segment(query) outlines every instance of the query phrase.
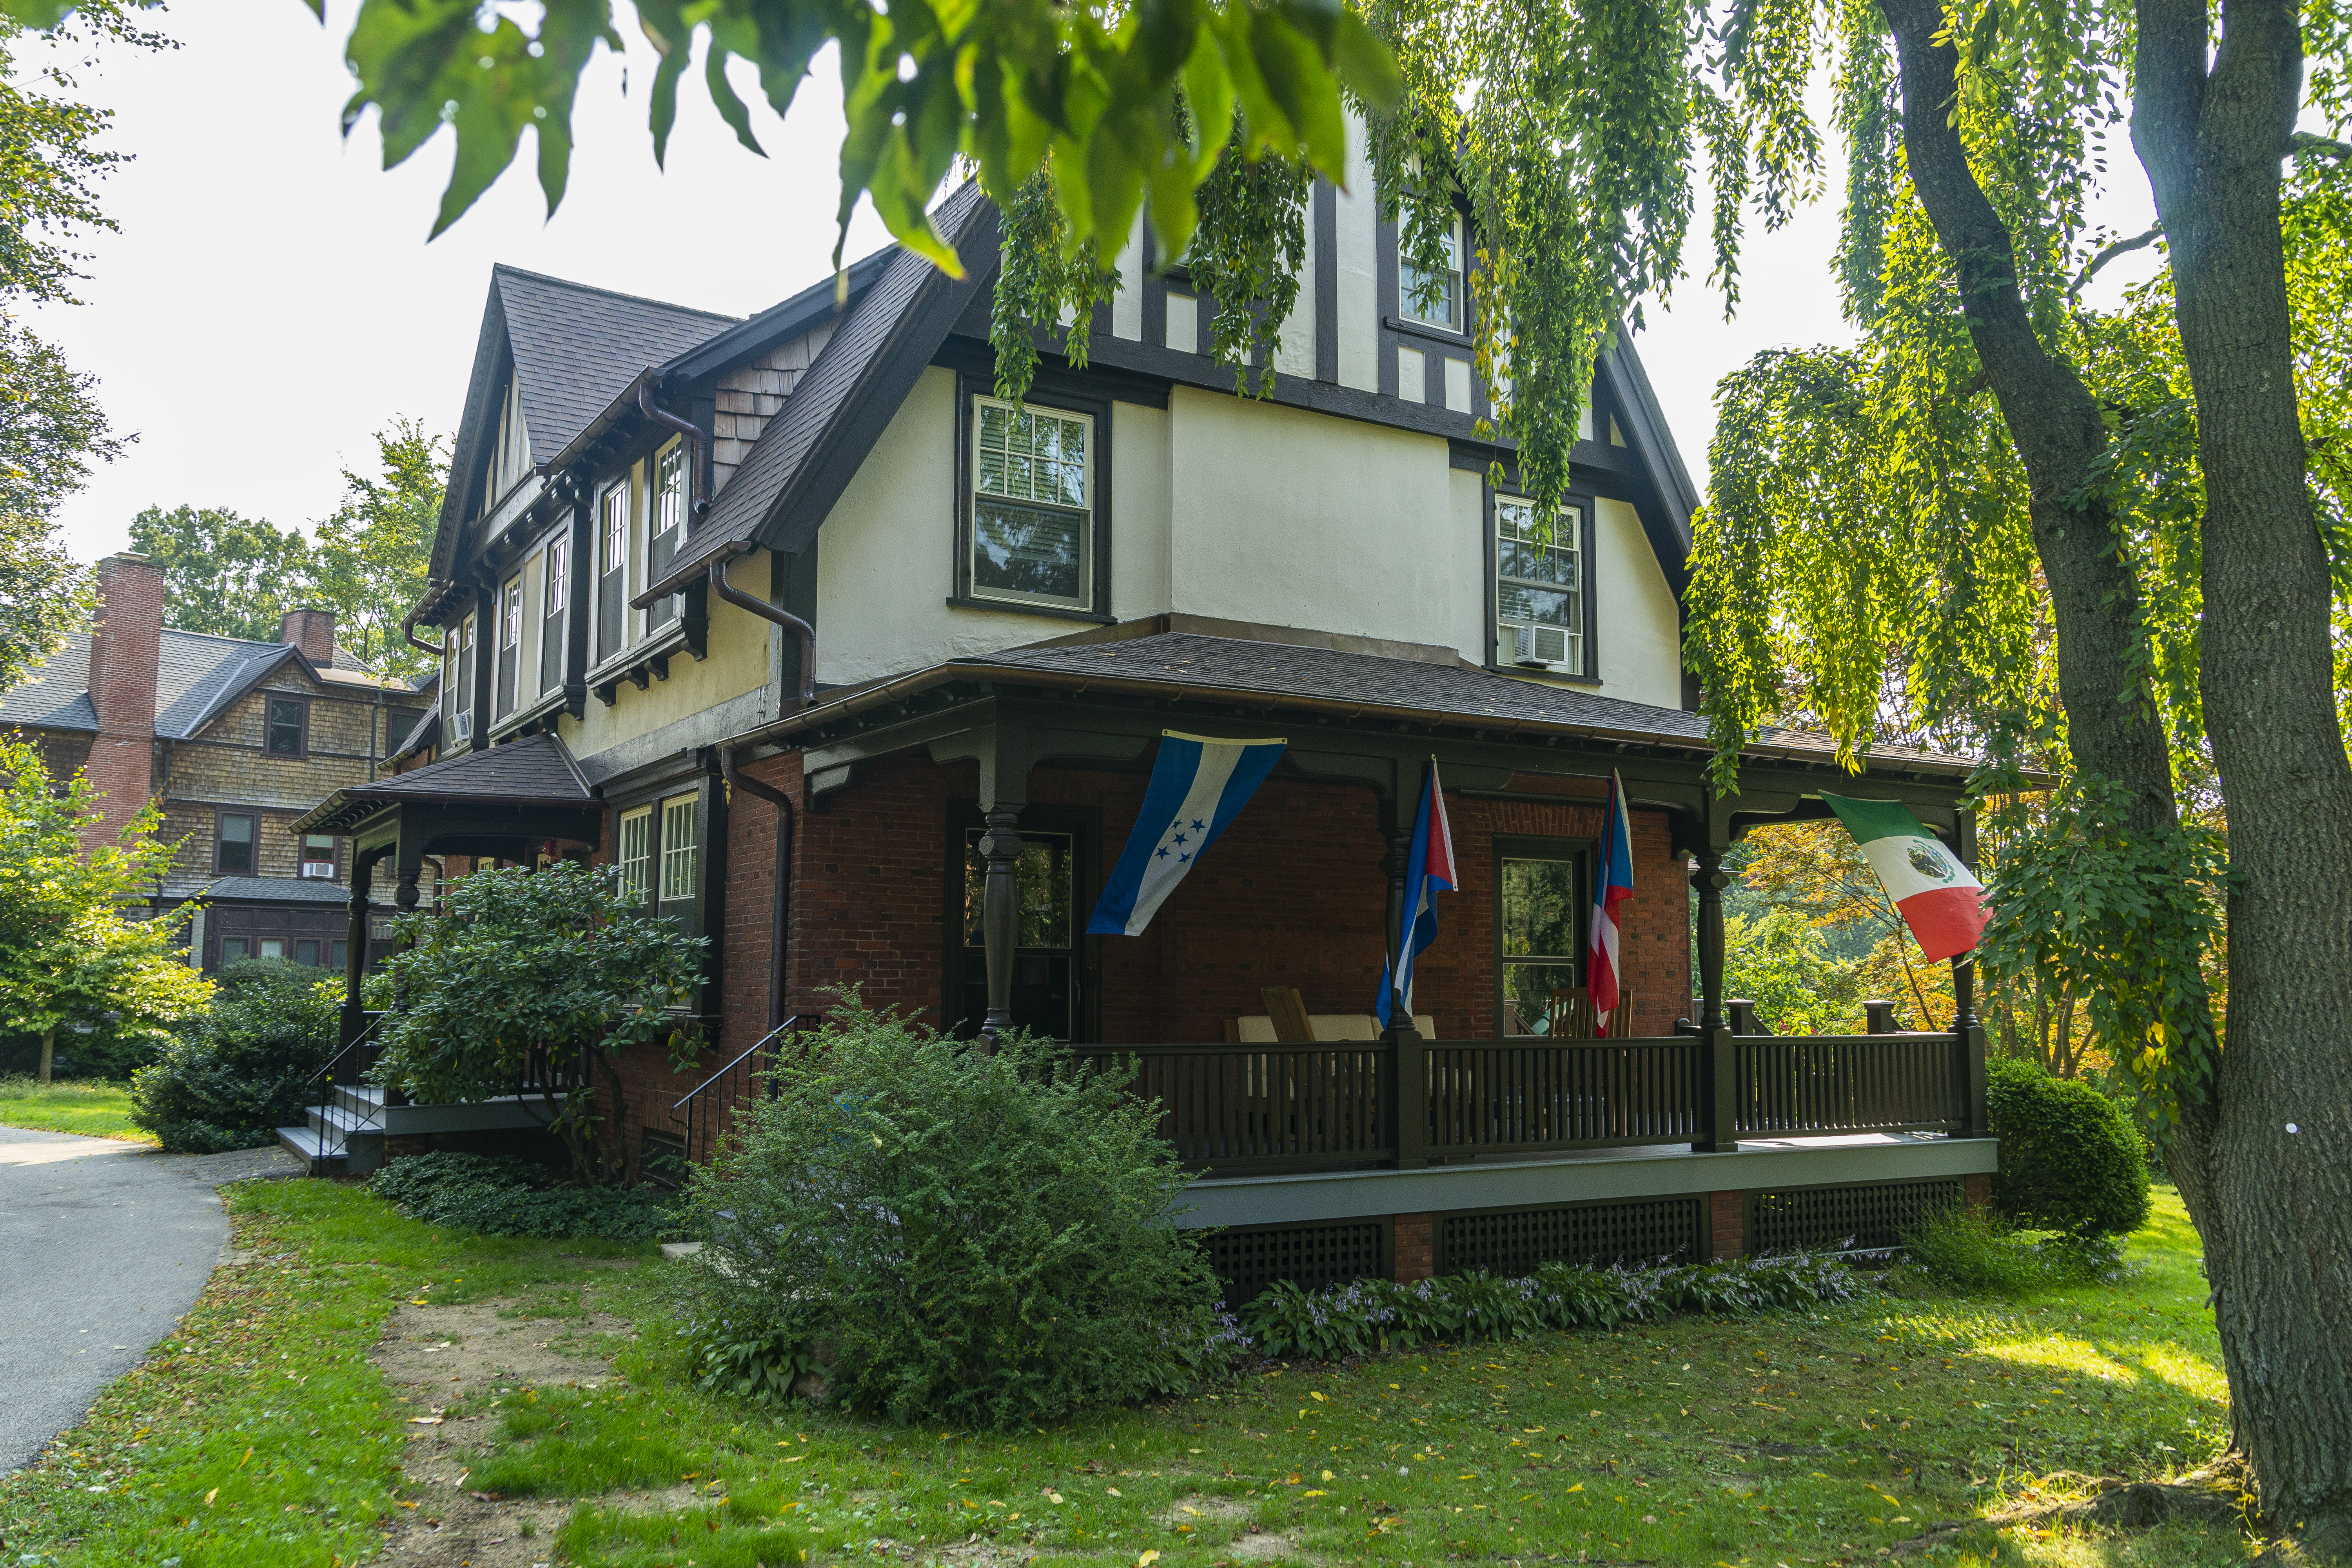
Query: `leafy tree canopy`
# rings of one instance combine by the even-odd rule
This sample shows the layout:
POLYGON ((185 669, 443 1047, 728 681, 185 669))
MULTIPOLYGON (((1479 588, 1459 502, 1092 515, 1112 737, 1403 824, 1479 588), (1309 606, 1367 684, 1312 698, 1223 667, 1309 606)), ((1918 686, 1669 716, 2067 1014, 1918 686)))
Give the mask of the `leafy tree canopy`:
POLYGON ((161 814, 152 807, 126 828, 120 844, 85 849, 79 835, 101 816, 94 792, 79 773, 59 788, 34 747, 20 741, 0 740, 0 1029, 52 1039, 60 1027, 80 1026, 127 1037, 158 1034, 163 1026, 202 1011, 209 1000, 211 984, 188 965, 182 940, 191 907, 137 920, 175 848, 153 838, 161 814))
POLYGON ((168 510, 152 506, 132 520, 130 546, 156 563, 165 574, 165 623, 181 630, 261 641, 277 640, 284 613, 310 603, 311 546, 299 531, 279 529, 265 520, 248 520, 229 510, 183 505, 168 510))
POLYGON ((454 879, 433 912, 406 914, 394 921, 394 934, 410 944, 382 965, 394 1006, 378 1027, 377 1080, 425 1102, 474 1101, 528 1090, 548 1098, 551 1130, 565 1140, 584 1175, 602 1167, 601 1123, 607 1119, 594 1079, 598 1057, 653 1041, 684 1050, 693 1029, 679 1015, 697 985, 703 939, 685 937, 674 923, 647 912, 614 868, 588 868, 561 862, 541 870, 488 869, 454 879))
POLYGON ((407 644, 400 630, 403 618, 420 598, 426 584, 431 548, 446 479, 449 453, 448 437, 428 434, 417 419, 399 418, 374 436, 382 472, 372 476, 345 468, 346 498, 335 512, 318 525, 310 563, 313 596, 337 611, 338 641, 372 669, 413 679, 431 669, 434 660, 407 644))

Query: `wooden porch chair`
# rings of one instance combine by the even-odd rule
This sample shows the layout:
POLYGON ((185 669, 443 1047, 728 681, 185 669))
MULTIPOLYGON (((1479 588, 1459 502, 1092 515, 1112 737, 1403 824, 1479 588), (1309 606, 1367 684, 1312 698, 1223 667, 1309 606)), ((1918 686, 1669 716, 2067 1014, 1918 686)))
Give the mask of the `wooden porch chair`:
POLYGON ((1632 1034, 1633 995, 1629 992, 1621 992, 1618 1006, 1612 1011, 1605 1037, 1596 1023, 1596 1013, 1587 986, 1557 987, 1550 992, 1547 1015, 1547 1033, 1549 1037, 1569 1039, 1630 1038, 1632 1034))
POLYGON ((1316 1037, 1299 992, 1293 987, 1267 986, 1261 991, 1278 1043, 1314 1043, 1316 1037))

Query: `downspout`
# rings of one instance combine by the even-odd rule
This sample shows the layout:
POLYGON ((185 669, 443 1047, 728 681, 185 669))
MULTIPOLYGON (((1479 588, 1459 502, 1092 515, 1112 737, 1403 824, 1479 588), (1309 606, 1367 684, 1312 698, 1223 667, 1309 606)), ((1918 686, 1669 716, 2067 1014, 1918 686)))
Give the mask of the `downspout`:
POLYGON ((652 382, 641 378, 637 387, 640 410, 653 422, 677 431, 688 443, 693 457, 690 468, 690 494, 687 531, 708 512, 710 502, 712 449, 702 430, 693 423, 660 407, 654 400, 652 382))
MULTIPOLYGON (((741 773, 737 765, 737 747, 730 745, 719 749, 721 776, 732 787, 773 804, 777 812, 777 838, 772 881, 769 1028, 782 1024, 787 1003, 787 953, 792 878, 792 849, 797 810, 786 793, 741 773)), ((815 630, 807 621, 733 586, 725 574, 728 562, 753 547, 740 543, 719 556, 709 568, 709 584, 721 599, 776 625, 798 639, 801 653, 799 690, 789 701, 791 711, 798 712, 813 703, 815 630)))
POLYGON ((444 657, 446 651, 444 647, 421 641, 415 634, 414 627, 416 617, 415 612, 412 611, 404 616, 401 624, 402 636, 408 645, 419 651, 434 655, 437 658, 444 657))

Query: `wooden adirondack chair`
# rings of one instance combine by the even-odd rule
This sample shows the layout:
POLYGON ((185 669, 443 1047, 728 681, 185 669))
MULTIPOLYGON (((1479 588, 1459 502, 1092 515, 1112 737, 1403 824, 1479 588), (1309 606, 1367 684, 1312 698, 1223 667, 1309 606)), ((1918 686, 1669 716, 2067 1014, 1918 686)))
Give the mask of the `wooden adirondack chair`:
POLYGON ((1598 1027, 1595 1010, 1588 988, 1580 986, 1556 988, 1550 992, 1547 1016, 1547 1035, 1555 1039, 1631 1038, 1633 998, 1630 992, 1621 993, 1619 1005, 1612 1011, 1605 1037, 1598 1027))

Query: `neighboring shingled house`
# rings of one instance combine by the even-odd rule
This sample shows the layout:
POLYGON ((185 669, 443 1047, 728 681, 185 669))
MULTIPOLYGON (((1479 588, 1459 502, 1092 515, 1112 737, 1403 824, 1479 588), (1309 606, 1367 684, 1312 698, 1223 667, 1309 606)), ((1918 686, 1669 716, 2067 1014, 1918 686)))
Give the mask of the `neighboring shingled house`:
POLYGON ((100 563, 100 616, 97 633, 76 635, 0 698, 0 727, 33 739, 58 777, 83 769, 105 799, 91 841, 110 841, 151 798, 164 807, 161 836, 179 847, 152 900, 160 910, 202 895, 209 907, 190 934, 193 953, 207 971, 236 956, 274 956, 333 966, 344 962, 349 874, 341 839, 292 834, 291 823, 334 788, 365 782, 418 725, 425 696, 403 681, 380 678, 335 647, 332 613, 301 609, 285 616, 277 643, 184 632, 163 626, 163 573, 146 558, 125 552, 100 563))

